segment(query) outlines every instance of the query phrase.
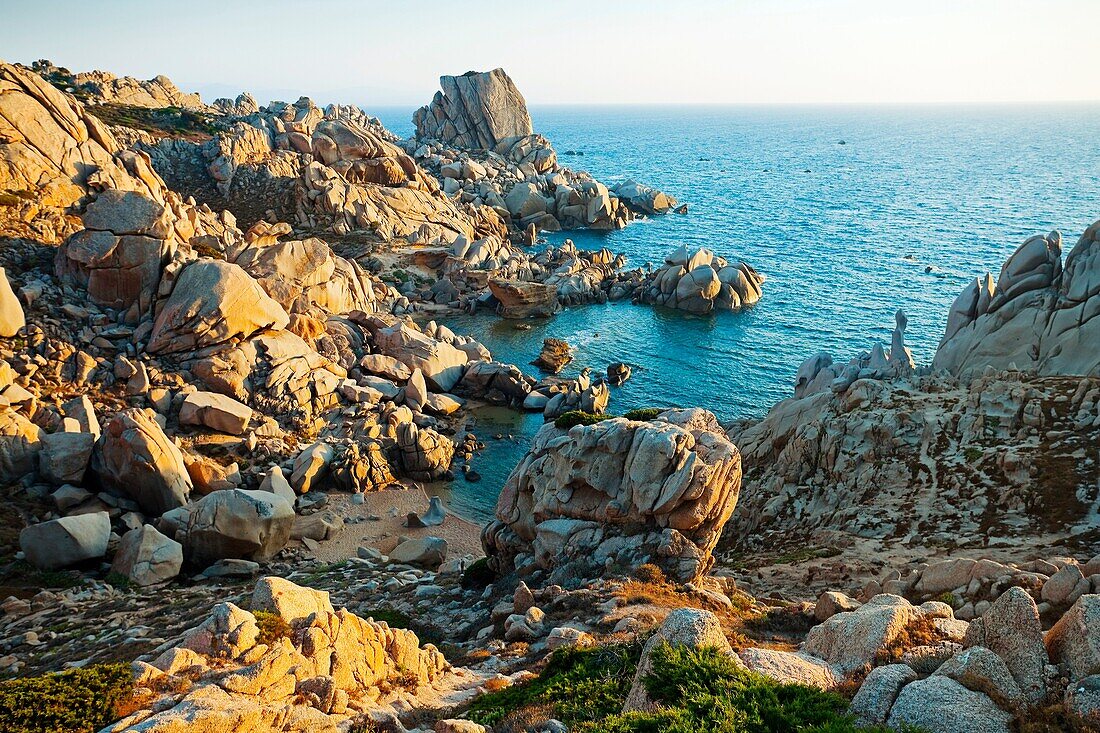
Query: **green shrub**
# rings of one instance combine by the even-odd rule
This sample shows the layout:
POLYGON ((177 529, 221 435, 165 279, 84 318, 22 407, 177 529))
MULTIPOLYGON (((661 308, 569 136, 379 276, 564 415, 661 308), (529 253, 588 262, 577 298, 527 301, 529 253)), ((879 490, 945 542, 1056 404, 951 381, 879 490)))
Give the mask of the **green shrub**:
POLYGON ((630 644, 556 651, 539 677, 529 683, 486 694, 474 701, 467 716, 484 725, 552 716, 562 721, 575 733, 695 733, 702 731, 717 733, 854 733, 858 730, 885 733, 883 728, 858 729, 847 712, 847 701, 839 695, 800 685, 783 684, 741 668, 736 661, 717 649, 697 649, 660 645, 653 650, 653 672, 643 680, 648 694, 660 706, 653 712, 620 713, 637 667, 641 641, 630 644))
POLYGON ((474 701, 468 712, 468 718, 487 726, 494 726, 507 717, 525 708, 547 708, 553 711, 554 716, 570 727, 585 721, 598 721, 619 711, 630 688, 641 651, 641 641, 583 649, 573 648, 556 650, 539 677, 526 684, 512 686, 483 695, 474 701))
POLYGON ((578 410, 573 410, 565 413, 556 418, 554 422, 555 426, 560 429, 568 429, 577 425, 592 425, 609 418, 609 415, 598 415, 578 410))
POLYGON ((104 664, 52 674, 8 680, 0 682, 0 729, 6 733, 94 733, 120 717, 119 708, 130 699, 133 693, 133 676, 128 664, 104 664))
POLYGON ((258 643, 270 645, 282 638, 290 638, 292 631, 290 625, 277 613, 265 611, 253 611, 259 630, 258 643))
POLYGON ((486 558, 480 558, 468 566, 463 572, 461 579, 461 585, 464 589, 483 588, 491 583, 495 580, 495 574, 489 566, 486 558))
POLYGON ((624 417, 629 420, 638 421, 645 421, 652 420, 663 411, 659 408, 642 408, 628 411, 624 414, 624 417))

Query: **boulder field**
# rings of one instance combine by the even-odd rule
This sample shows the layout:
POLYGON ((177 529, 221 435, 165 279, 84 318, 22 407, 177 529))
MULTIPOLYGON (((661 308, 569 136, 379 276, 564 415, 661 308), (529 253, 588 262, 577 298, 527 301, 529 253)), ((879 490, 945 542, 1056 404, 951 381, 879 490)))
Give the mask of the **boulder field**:
POLYGON ((800 364, 791 395, 762 418, 724 425, 702 407, 609 413, 614 392, 633 372, 623 361, 558 376, 574 355, 566 341, 546 339, 538 379, 441 323, 443 315, 484 310, 517 322, 580 305, 620 300, 696 313, 749 308, 761 298, 765 276, 729 254, 674 245, 662 265, 628 268, 625 255, 563 244, 530 251, 543 231, 622 228, 635 218, 685 210, 669 195, 633 180, 610 186, 563 165, 549 141, 535 132, 522 95, 503 70, 441 78, 442 91, 415 115, 416 136, 402 141, 356 106, 255 101, 249 94, 208 104, 162 77, 146 80, 0 63, 0 451, 5 551, 0 581, 14 590, 0 605, 0 675, 11 678, 133 659, 127 701, 103 731, 389 731, 592 730, 650 716, 696 715, 652 683, 677 647, 730 684, 721 694, 766 689, 760 700, 813 694, 841 731, 859 724, 931 731, 1009 731, 1043 715, 1082 730, 1100 723, 1100 574, 1095 515, 1100 437, 1099 222, 1064 257, 1058 232, 1024 241, 1000 271, 972 282, 953 304, 933 363, 919 366, 906 345, 907 317, 898 311, 890 341, 842 363, 821 352, 800 364), (545 423, 500 489, 493 520, 467 538, 440 498, 457 475, 476 483, 483 445, 472 431, 484 406, 540 414, 545 423), (118 124, 124 111, 172 109, 198 116, 202 129, 149 131, 118 124), (412 492, 418 504, 360 511, 370 500, 412 492), (580 715, 575 684, 592 686, 580 715))

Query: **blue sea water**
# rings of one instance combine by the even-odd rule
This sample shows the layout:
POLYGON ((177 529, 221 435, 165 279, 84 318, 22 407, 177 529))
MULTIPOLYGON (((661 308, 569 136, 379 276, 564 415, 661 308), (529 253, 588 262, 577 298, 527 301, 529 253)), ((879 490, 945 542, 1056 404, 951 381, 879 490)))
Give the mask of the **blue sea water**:
MULTIPOLYGON (((548 335, 567 340, 577 351, 567 375, 586 365, 602 371, 613 360, 633 364, 635 378, 612 392, 610 411, 671 405, 707 407, 724 420, 763 416, 773 403, 790 395, 793 376, 802 360, 822 349, 843 360, 889 336, 898 307, 909 315, 907 340, 918 363, 929 363, 944 328, 949 304, 970 279, 991 270, 995 276, 1005 258, 1029 235, 1060 229, 1067 249, 1100 214, 1100 104, 1056 106, 733 107, 709 106, 532 107, 535 128, 552 141, 563 164, 587 170, 609 185, 630 177, 655 186, 689 204, 690 214, 656 217, 610 233, 580 231, 551 236, 553 243, 571 237, 578 247, 626 253, 630 266, 657 263, 678 245, 704 246, 729 259, 744 259, 768 277, 761 302, 749 310, 703 317, 623 303, 572 308, 523 332, 492 315, 453 318, 447 325, 482 340, 500 360, 527 365, 548 335)), ((483 477, 479 484, 457 481, 450 498, 457 510, 481 519, 489 517, 500 487, 542 419, 494 409, 478 415, 477 433, 488 440, 488 449, 473 462, 483 477)), ((396 134, 411 135, 410 110, 376 110, 396 134)))

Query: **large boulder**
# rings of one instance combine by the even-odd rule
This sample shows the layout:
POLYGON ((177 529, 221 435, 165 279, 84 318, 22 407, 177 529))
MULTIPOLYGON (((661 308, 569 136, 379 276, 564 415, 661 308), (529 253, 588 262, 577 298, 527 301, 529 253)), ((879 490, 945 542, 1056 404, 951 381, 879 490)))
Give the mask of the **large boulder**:
POLYGON ((402 472, 410 478, 421 481, 435 481, 441 479, 449 471, 455 448, 452 440, 430 428, 421 428, 410 421, 397 426, 397 441, 399 464, 402 472))
POLYGON ((489 281, 489 289, 498 302, 497 313, 505 318, 521 319, 531 317, 544 317, 553 315, 560 311, 561 307, 557 293, 559 288, 555 284, 496 278, 489 281))
POLYGON ((65 484, 82 484, 93 452, 95 437, 91 433, 75 432, 59 432, 42 436, 42 449, 39 455, 39 472, 43 478, 58 486, 65 484))
POLYGON ((135 500, 146 514, 157 516, 165 512, 185 505, 193 485, 180 450, 165 434, 152 411, 133 408, 115 414, 105 425, 102 438, 93 456, 93 468, 105 486, 135 500))
POLYGON ((646 422, 615 418, 562 430, 549 423, 540 430, 527 453, 508 478, 497 502, 496 521, 483 530, 483 541, 491 563, 501 572, 509 571, 516 553, 533 553, 540 566, 553 569, 564 578, 596 577, 613 561, 627 568, 650 562, 660 564, 669 576, 683 581, 698 577, 713 565, 711 554, 738 499, 741 474, 740 454, 710 412, 695 410, 668 410, 646 422))
POLYGON ((6 220, 7 211, 0 211, 0 228, 18 236, 31 236, 52 241, 62 239, 77 227, 68 214, 73 205, 82 203, 97 190, 112 189, 163 192, 164 185, 145 160, 133 152, 123 151, 106 125, 86 110, 84 106, 30 70, 0 62, 0 190, 29 194, 16 200, 24 202, 10 207, 17 216, 6 220))
POLYGON ((289 317, 283 308, 274 300, 238 265, 219 260, 199 260, 185 267, 176 281, 171 294, 156 318, 147 348, 152 353, 164 354, 190 351, 225 342, 236 337, 244 338, 264 329, 284 330, 289 324, 289 317))
POLYGON ((964 640, 964 648, 983 647, 989 649, 1003 660, 1026 700, 1033 705, 1041 700, 1046 691, 1044 670, 1049 658, 1043 642, 1042 626, 1037 606, 1029 594, 1022 588, 1010 587, 982 615, 970 624, 964 640))
POLYGON ((254 589, 251 600, 251 608, 252 612, 263 611, 275 613, 291 624, 308 618, 315 613, 335 613, 334 609, 330 601, 328 592, 299 586, 285 579, 273 576, 269 576, 260 579, 254 589))
POLYGON ((710 313, 715 310, 736 310, 759 301, 764 277, 743 261, 734 266, 705 248, 689 251, 684 245, 666 257, 664 266, 648 274, 644 282, 636 289, 634 297, 636 302, 656 304, 700 314, 710 313))
POLYGON ((178 575, 183 563, 183 548, 181 544, 165 536, 150 524, 129 531, 123 536, 112 564, 112 571, 125 577, 131 582, 139 586, 151 586, 170 580, 178 575))
POLYGON ((183 425, 191 425, 204 426, 227 434, 240 435, 247 430, 253 414, 252 408, 226 395, 209 392, 196 391, 186 394, 178 415, 179 423, 183 425))
POLYGON ((234 489, 214 492, 195 503, 191 509, 185 531, 184 545, 191 560, 201 565, 228 558, 261 561, 269 559, 286 545, 294 525, 294 509, 283 497, 268 491, 234 489))
POLYGON ((1052 662, 1064 665, 1074 681, 1093 675, 1100 674, 1100 594, 1088 594, 1080 597, 1046 634, 1045 645, 1052 662))
POLYGON ((315 307, 331 313, 346 313, 352 311, 372 312, 375 307, 375 282, 357 262, 334 255, 328 244, 319 239, 298 240, 248 247, 233 260, 258 281, 261 287, 288 312, 306 312, 315 307))
POLYGON ((971 690, 960 683, 945 676, 935 675, 905 686, 898 695, 887 720, 889 728, 900 729, 907 725, 931 733, 1009 733, 1013 715, 1000 708, 984 693, 971 690))
POLYGON ((852 700, 850 707, 850 712, 859 724, 866 726, 881 725, 885 722, 894 703, 903 687, 919 678, 917 673, 907 664, 890 664, 874 668, 867 676, 852 700))
POLYGON ((20 532, 20 547, 29 563, 39 569, 50 570, 69 566, 84 561, 102 557, 106 554, 111 531, 110 519, 107 512, 97 512, 55 519, 26 527, 20 532))
POLYGON ((429 388, 437 392, 449 392, 462 377, 469 359, 468 355, 449 343, 435 339, 405 323, 399 323, 379 330, 375 337, 377 347, 382 353, 398 360, 410 370, 420 369, 429 388))
POLYGON ((468 72, 460 76, 440 76, 441 92, 437 92, 430 104, 417 110, 413 117, 418 137, 436 139, 460 147, 474 149, 491 149, 507 138, 529 135, 534 131, 524 98, 504 70, 498 68, 488 72, 468 72))
POLYGON ((848 674, 874 663, 877 655, 899 636, 921 612, 900 596, 882 594, 872 598, 865 604, 854 610, 835 614, 809 631, 802 647, 803 651, 826 661, 841 674, 848 674))

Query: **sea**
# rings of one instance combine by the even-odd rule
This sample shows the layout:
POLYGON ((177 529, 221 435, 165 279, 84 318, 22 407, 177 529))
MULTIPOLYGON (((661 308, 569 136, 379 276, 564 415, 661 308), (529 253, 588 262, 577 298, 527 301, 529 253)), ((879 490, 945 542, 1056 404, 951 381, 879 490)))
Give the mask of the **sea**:
MULTIPOLYGON (((1059 230, 1067 253, 1087 226, 1100 218, 1100 104, 1018 106, 533 106, 534 128, 551 140, 564 166, 586 170, 610 186, 628 178, 649 184, 688 204, 689 212, 650 218, 613 232, 576 231, 547 235, 552 244, 571 238, 581 249, 607 248, 627 256, 629 267, 660 263, 678 246, 704 247, 725 258, 746 261, 767 277, 760 303, 746 310, 699 316, 624 302, 569 308, 551 319, 527 321, 529 331, 490 314, 449 318, 445 325, 481 340, 497 358, 538 374, 529 364, 547 337, 564 338, 576 351, 564 375, 574 375, 585 366, 598 373, 617 360, 632 365, 634 377, 611 393, 610 413, 644 407, 701 406, 725 420, 762 417, 778 401, 790 396, 795 372, 804 359, 825 350, 842 362, 882 341, 888 344, 898 308, 908 315, 906 341, 919 365, 929 363, 944 331, 949 305, 970 280, 989 271, 996 275, 1005 259, 1029 236, 1059 230)), ((481 478, 439 489, 454 510, 479 522, 490 518, 501 487, 542 423, 540 416, 491 407, 473 412, 473 431, 487 446, 471 463, 481 478)), ((412 134, 411 109, 365 107, 403 138, 412 134)))

